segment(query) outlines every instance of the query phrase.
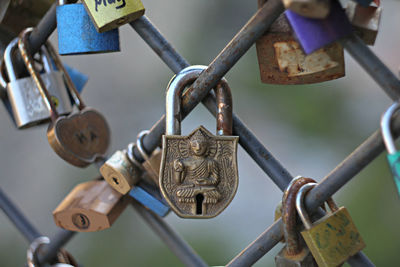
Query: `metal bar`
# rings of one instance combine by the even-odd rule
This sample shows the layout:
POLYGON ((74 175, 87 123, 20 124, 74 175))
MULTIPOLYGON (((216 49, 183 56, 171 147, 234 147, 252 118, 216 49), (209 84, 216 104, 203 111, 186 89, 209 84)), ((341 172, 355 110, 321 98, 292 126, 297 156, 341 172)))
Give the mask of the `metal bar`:
POLYGON ((380 86, 392 100, 397 100, 400 98, 400 82, 397 78, 383 63, 359 37, 353 34, 351 37, 343 39, 340 41, 343 46, 349 53, 380 86))
POLYGON ((0 206, 3 211, 6 215, 27 240, 29 242, 31 242, 38 237, 41 236, 40 232, 36 229, 17 207, 7 196, 0 187, 0 206))
POLYGON ((51 262, 56 259, 57 253, 57 252, 69 242, 76 233, 76 232, 69 231, 61 229, 54 235, 55 236, 49 240, 51 240, 50 244, 43 246, 43 250, 42 248, 40 252, 41 252, 38 256, 38 261, 39 265, 42 264, 46 263, 51 262))
POLYGON ((191 248, 189 244, 184 240, 163 220, 158 216, 148 210, 136 201, 135 200, 131 203, 135 209, 142 217, 152 229, 165 243, 174 254, 187 266, 204 266, 204 267, 208 266, 196 252, 191 248))

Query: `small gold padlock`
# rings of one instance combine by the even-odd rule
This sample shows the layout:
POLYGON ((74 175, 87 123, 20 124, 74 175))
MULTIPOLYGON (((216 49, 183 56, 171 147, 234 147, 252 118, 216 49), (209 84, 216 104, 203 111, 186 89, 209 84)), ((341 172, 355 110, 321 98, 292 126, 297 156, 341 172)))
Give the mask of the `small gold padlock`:
POLYGON ((304 201, 305 194, 317 184, 311 183, 301 187, 296 198, 296 208, 306 230, 302 231, 301 233, 314 258, 320 267, 329 267, 338 266, 345 262, 350 257, 362 250, 366 246, 361 236, 353 222, 347 209, 343 207, 338 208, 332 199, 328 199, 327 202, 331 212, 312 224, 311 221, 305 210, 304 201))
POLYGON ((159 184, 159 177, 160 169, 162 154, 162 150, 158 148, 150 155, 146 152, 143 146, 143 140, 144 136, 146 136, 149 131, 142 131, 138 136, 137 143, 137 147, 143 158, 145 160, 142 165, 145 170, 146 174, 147 177, 158 186, 159 184))
POLYGON ((77 185, 58 206, 53 212, 53 217, 56 225, 67 230, 82 232, 90 232, 103 230, 109 228, 120 215, 130 201, 129 197, 124 196, 110 187, 106 181, 102 180, 94 180, 77 185))
POLYGON ((122 25, 130 22, 139 18, 144 15, 145 9, 141 0, 120 0, 116 1, 96 0, 82 0, 85 6, 96 27, 97 31, 101 33, 107 31, 114 29, 122 25))

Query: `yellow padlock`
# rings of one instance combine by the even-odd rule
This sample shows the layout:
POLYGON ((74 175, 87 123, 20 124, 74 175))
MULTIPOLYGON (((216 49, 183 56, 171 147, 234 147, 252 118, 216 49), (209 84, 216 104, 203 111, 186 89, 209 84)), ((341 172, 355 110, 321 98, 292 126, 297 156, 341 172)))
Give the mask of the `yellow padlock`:
POLYGON ((145 9, 141 0, 82 0, 98 32, 102 33, 103 32, 111 30, 117 28, 122 25, 128 23, 137 19, 144 15, 145 9))
POLYGON ((319 267, 331 267, 338 266, 345 262, 348 258, 354 255, 360 251, 366 246, 361 236, 353 222, 348 211, 345 207, 338 208, 331 198, 327 201, 328 205, 332 212, 329 213, 320 219, 313 223, 311 223, 310 219, 305 210, 304 203, 304 197, 307 192, 317 184, 311 183, 301 187, 296 198, 296 208, 301 219, 304 225, 305 229, 301 234, 310 250, 319 267))

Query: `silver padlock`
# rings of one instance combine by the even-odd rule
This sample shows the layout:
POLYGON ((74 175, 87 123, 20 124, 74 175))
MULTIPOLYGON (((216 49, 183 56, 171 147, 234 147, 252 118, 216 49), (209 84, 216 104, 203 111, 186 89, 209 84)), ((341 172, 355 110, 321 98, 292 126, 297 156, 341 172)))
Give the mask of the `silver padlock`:
MULTIPOLYGON (((49 111, 46 106, 44 100, 39 91, 34 80, 30 77, 20 78, 17 77, 13 64, 13 55, 18 43, 18 38, 15 38, 7 47, 4 54, 4 60, 7 76, 8 74, 7 94, 11 105, 16 125, 20 129, 31 127, 39 124, 46 123, 50 121, 49 111)), ((45 69, 45 73, 41 74, 47 88, 56 107, 59 114, 68 114, 72 112, 72 108, 67 89, 63 79, 62 73, 53 69, 52 64, 44 64, 45 69)))

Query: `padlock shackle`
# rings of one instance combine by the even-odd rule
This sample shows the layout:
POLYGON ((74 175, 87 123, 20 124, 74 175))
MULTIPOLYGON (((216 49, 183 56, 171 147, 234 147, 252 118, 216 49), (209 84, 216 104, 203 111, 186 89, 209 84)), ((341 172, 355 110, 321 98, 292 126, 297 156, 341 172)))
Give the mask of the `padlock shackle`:
MULTIPOLYGON (((207 67, 208 66, 194 65, 184 69, 173 77, 167 86, 166 101, 166 135, 181 135, 181 97, 185 87, 194 82, 207 67)), ((217 135, 232 135, 232 128, 233 122, 232 115, 232 97, 230 88, 226 80, 223 77, 214 89, 217 102, 217 135)))
POLYGON ((41 60, 43 65, 44 70, 46 73, 50 73, 51 71, 55 71, 53 63, 51 62, 50 55, 45 46, 42 46, 40 52, 39 52, 41 56, 41 60))
POLYGON ((396 148, 394 139, 392 133, 391 124, 393 116, 396 111, 400 109, 400 104, 399 102, 395 102, 382 114, 380 125, 381 123, 381 131, 383 140, 387 150, 389 154, 393 154, 397 153, 397 148, 396 148))
POLYGON ((150 132, 147 130, 143 130, 145 131, 141 131, 138 135, 136 145, 141 155, 145 161, 148 161, 150 159, 150 155, 144 150, 143 142, 143 138, 150 132))
POLYGON ((46 236, 40 236, 34 240, 33 241, 30 245, 27 251, 27 263, 28 267, 33 267, 37 266, 36 260, 37 258, 37 251, 41 245, 48 244, 50 243, 50 239, 46 236))
POLYGON ((30 49, 29 46, 29 36, 33 29, 34 28, 27 28, 21 32, 19 36, 18 45, 21 55, 26 66, 40 93, 50 113, 51 121, 55 122, 59 116, 58 113, 44 82, 40 74, 36 68, 34 62, 33 58, 31 54, 29 54, 30 49))
POLYGON ((3 61, 5 66, 5 69, 7 73, 8 79, 9 82, 14 81, 18 79, 16 73, 13 62, 13 54, 18 44, 18 38, 14 38, 7 46, 4 52, 4 57, 3 61))
POLYGON ((297 175, 290 183, 284 192, 282 199, 282 213, 283 229, 284 237, 286 245, 286 251, 289 256, 293 256, 298 255, 302 250, 302 246, 299 237, 299 233, 296 226, 297 226, 296 197, 301 187, 306 184, 311 183, 315 183, 314 179, 298 176, 297 175))

